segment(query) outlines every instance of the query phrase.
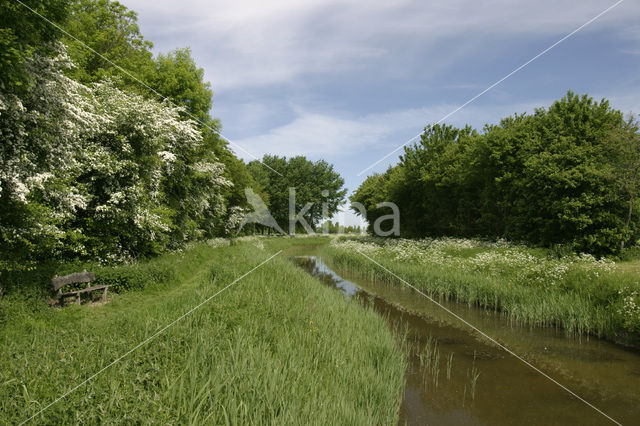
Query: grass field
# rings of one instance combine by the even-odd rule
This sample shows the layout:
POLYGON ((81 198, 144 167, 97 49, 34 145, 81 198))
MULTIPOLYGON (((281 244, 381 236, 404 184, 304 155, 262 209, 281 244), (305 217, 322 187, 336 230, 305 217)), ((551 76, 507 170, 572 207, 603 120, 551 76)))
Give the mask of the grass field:
MULTIPOLYGON (((32 422, 51 424, 143 423, 294 424, 396 424, 402 392, 406 360, 383 318, 359 304, 345 303, 342 295, 322 285, 288 260, 286 250, 158 336, 36 416, 32 422)), ((281 249, 289 249, 298 244, 325 244, 325 238, 246 240, 232 246, 197 245, 181 253, 168 254, 146 263, 119 268, 97 268, 99 280, 115 279, 123 292, 103 306, 73 305, 60 309, 48 307, 43 291, 51 269, 31 272, 23 293, 10 288, 2 302, 2 323, 0 331, 0 424, 21 423, 210 296, 281 249)))
POLYGON ((640 278, 633 262, 618 264, 605 259, 598 260, 588 255, 558 255, 547 250, 530 248, 503 242, 492 243, 473 240, 443 239, 437 240, 388 240, 363 238, 339 239, 323 249, 323 256, 335 266, 366 277, 403 285, 399 280, 364 256, 365 254, 408 282, 432 295, 499 311, 511 319, 529 324, 562 327, 570 333, 588 333, 631 344, 637 345, 640 332, 640 278))

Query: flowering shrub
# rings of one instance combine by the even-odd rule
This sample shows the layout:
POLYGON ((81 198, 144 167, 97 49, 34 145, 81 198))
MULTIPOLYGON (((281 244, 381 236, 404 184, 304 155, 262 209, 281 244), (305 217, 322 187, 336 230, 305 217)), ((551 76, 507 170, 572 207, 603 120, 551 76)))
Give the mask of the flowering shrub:
POLYGON ((622 299, 621 308, 617 311, 622 317, 626 328, 632 331, 640 332, 640 292, 637 290, 633 290, 628 287, 626 287, 618 291, 622 299))
POLYGON ((245 209, 238 206, 234 206, 229 209, 229 215, 227 220, 225 224, 225 234, 231 237, 235 237, 240 228, 244 224, 244 220, 246 215, 245 209))
MULTIPOLYGON (((225 238, 210 238, 201 242, 212 248, 225 247, 230 245, 230 240, 225 238)), ((194 242, 189 242, 182 248, 175 251, 180 252, 191 250, 195 248, 200 243, 194 242)))
POLYGON ((55 57, 35 55, 24 64, 33 84, 27 95, 20 98, 10 93, 0 92, 0 133, 4 141, 0 147, 0 250, 13 259, 45 258, 58 256, 89 257, 104 262, 118 261, 157 253, 167 247, 178 247, 188 241, 220 234, 226 212, 222 189, 233 185, 223 176, 224 167, 203 144, 202 136, 195 123, 180 117, 182 109, 116 88, 112 82, 106 80, 87 87, 66 77, 63 71, 74 67, 61 44, 55 57))

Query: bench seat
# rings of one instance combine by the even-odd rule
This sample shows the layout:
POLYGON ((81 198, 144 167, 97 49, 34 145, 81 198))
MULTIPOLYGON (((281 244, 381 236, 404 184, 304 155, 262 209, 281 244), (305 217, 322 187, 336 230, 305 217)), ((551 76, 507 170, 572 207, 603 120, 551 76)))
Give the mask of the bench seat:
POLYGON ((72 296, 76 296, 76 301, 79 305, 81 302, 81 294, 102 290, 102 298, 103 302, 106 302, 107 291, 110 285, 103 285, 89 286, 91 282, 95 281, 95 274, 83 270, 81 273, 75 273, 60 277, 56 275, 51 281, 54 290, 57 294, 60 300, 65 297, 72 296), (62 292, 61 288, 68 285, 79 284, 82 283, 86 283, 86 288, 70 291, 63 293, 62 292))
POLYGON ((76 295, 82 293, 93 291, 95 290, 106 289, 110 287, 109 285, 101 285, 97 286, 94 286, 74 291, 67 292, 60 295, 62 297, 73 295, 76 295))

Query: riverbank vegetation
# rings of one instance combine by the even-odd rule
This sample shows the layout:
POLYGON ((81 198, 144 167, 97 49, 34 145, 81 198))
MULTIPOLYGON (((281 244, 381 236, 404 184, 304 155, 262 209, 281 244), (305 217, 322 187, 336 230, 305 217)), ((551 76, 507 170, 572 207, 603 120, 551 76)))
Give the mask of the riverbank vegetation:
POLYGON ((548 250, 530 248, 501 241, 495 242, 452 238, 418 240, 363 238, 340 238, 322 251, 331 263, 350 272, 404 286, 399 280, 362 255, 363 253, 427 294, 449 300, 456 300, 487 309, 501 311, 506 317, 522 323, 560 327, 573 334, 591 334, 615 340, 637 343, 640 335, 640 286, 637 273, 621 269, 612 261, 586 254, 576 255, 572 254, 560 255, 548 250))
MULTIPOLYGON (((288 260, 286 250, 137 350, 34 418, 49 423, 154 423, 299 424, 301 418, 335 424, 396 424, 406 360, 384 319, 366 307, 345 303, 342 295, 326 287, 288 260)), ((250 238, 230 246, 221 241, 194 244, 190 249, 163 255, 151 261, 130 265, 126 276, 156 274, 156 280, 145 280, 146 287, 114 295, 110 302, 100 306, 74 305, 61 309, 51 309, 43 297, 27 297, 24 292, 9 292, 3 302, 3 324, 0 330, 0 423, 22 422, 150 336, 278 251, 302 244, 326 244, 327 238, 280 238, 264 239, 250 238)), ((117 275, 120 268, 97 271, 98 278, 107 274, 117 275)), ((48 280, 43 276, 39 285, 48 286, 48 280)))
POLYGON ((427 126, 418 143, 406 147, 399 163, 383 173, 369 176, 353 194, 351 200, 365 205, 370 225, 379 216, 389 212, 375 207, 380 202, 395 202, 401 213, 401 234, 405 237, 476 237, 493 239, 502 238, 543 247, 562 245, 570 250, 598 255, 621 252, 623 248, 633 246, 640 234, 640 216, 638 212, 640 164, 640 137, 637 120, 632 116, 626 119, 605 100, 598 102, 586 95, 580 96, 571 92, 547 108, 539 108, 532 114, 518 114, 504 119, 497 125, 488 125, 480 132, 469 126, 462 128, 441 124, 427 126))

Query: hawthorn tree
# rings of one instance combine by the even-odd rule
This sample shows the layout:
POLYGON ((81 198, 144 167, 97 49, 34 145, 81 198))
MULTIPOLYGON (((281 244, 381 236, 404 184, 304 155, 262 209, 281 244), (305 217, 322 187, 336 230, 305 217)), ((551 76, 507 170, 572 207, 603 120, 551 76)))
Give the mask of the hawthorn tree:
POLYGON ((181 117, 181 108, 121 90, 109 81, 84 85, 69 78, 63 72, 72 65, 63 46, 58 45, 59 54, 53 58, 38 54, 25 62, 25 69, 34 82, 27 96, 21 97, 0 93, 0 130, 4 140, 0 147, 0 243, 4 259, 18 264, 20 259, 40 259, 52 256, 79 256, 111 260, 155 254, 170 245, 178 245, 212 232, 210 228, 216 226, 221 233, 226 207, 222 192, 232 183, 224 177, 224 167, 213 154, 201 155, 203 138, 195 123, 181 117))

